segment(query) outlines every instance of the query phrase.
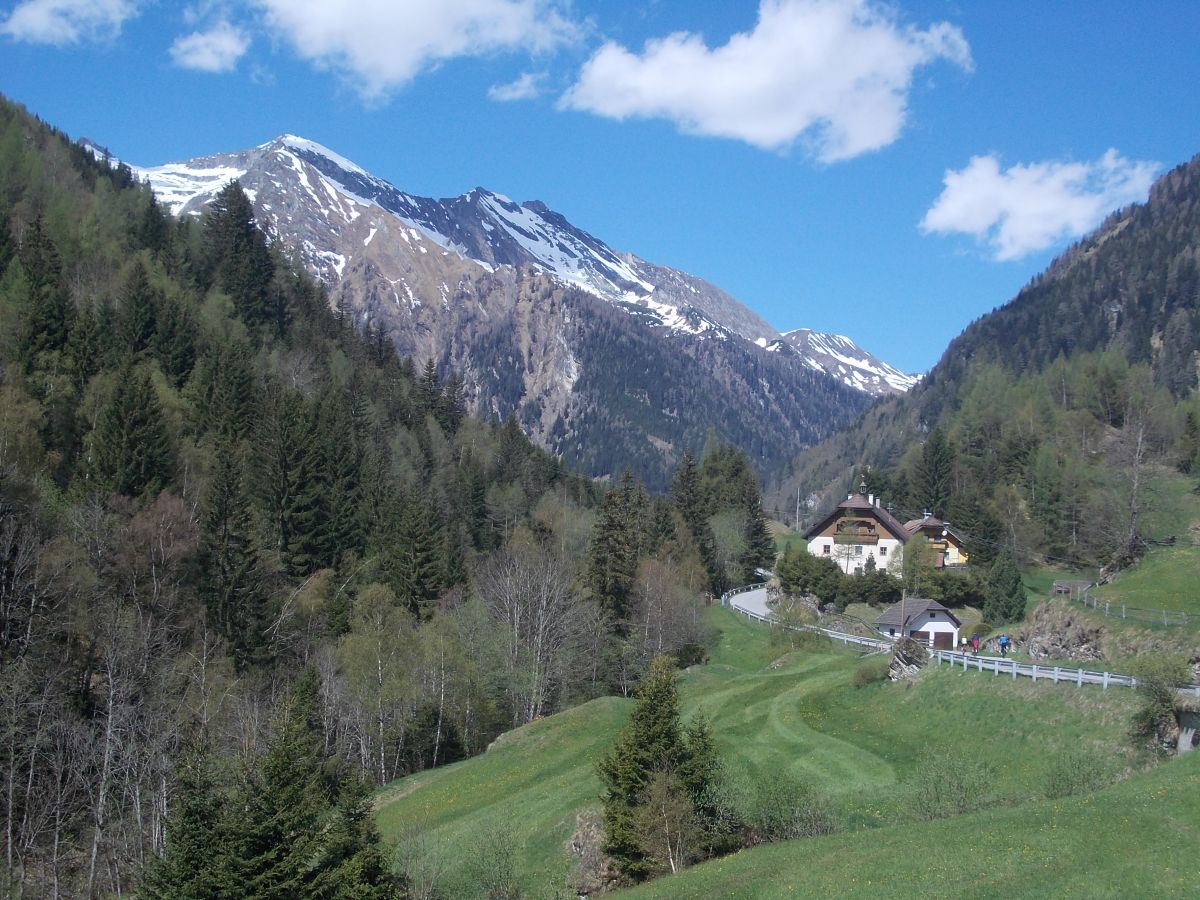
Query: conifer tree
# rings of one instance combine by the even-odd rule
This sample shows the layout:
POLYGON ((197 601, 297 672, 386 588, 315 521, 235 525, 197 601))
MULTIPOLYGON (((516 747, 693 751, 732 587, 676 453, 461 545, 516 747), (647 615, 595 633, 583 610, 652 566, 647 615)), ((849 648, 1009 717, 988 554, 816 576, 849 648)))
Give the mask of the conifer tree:
POLYGON ((213 283, 232 297, 235 311, 250 326, 262 325, 272 319, 269 292, 274 270, 274 265, 264 237, 257 228, 250 200, 235 179, 219 192, 206 209, 203 224, 206 263, 213 283))
POLYGON ((385 546, 382 565, 386 580, 399 600, 418 616, 428 618, 432 612, 432 606, 443 586, 444 558, 441 524, 427 499, 419 495, 398 496, 392 503, 390 515, 390 530, 385 546))
POLYGON ((266 629, 269 624, 265 598, 260 582, 254 545, 249 504, 244 491, 241 466, 236 447, 223 445, 217 448, 217 464, 208 493, 200 552, 201 570, 201 589, 212 625, 228 643, 238 668, 242 671, 264 660, 268 644, 266 629))
POLYGON ((316 438, 320 469, 318 480, 324 487, 323 503, 324 557, 321 564, 330 565, 346 552, 360 553, 363 545, 363 520, 360 508, 361 496, 362 454, 350 408, 350 400, 343 391, 331 386, 320 399, 316 438))
POLYGON ((757 581, 757 569, 773 566, 776 555, 774 540, 770 533, 762 506, 761 497, 756 486, 748 497, 743 535, 745 549, 739 560, 742 576, 746 583, 757 581))
POLYGON ((417 387, 416 397, 421 416, 434 415, 438 412, 441 402, 441 386, 435 361, 430 357, 426 362, 417 387))
POLYGON ((176 769, 176 784, 165 829, 165 845, 163 853, 148 866, 137 895, 144 900, 231 900, 241 895, 231 871, 230 848, 228 841, 230 823, 225 820, 225 805, 219 791, 208 753, 201 750, 187 754, 176 769))
POLYGON ((720 832, 716 820, 720 813, 714 790, 722 769, 706 720, 699 716, 686 730, 681 729, 674 659, 660 656, 651 662, 650 671, 638 690, 635 708, 612 748, 597 764, 597 771, 605 790, 602 798, 605 829, 605 851, 612 856, 625 875, 637 881, 651 873, 653 862, 640 834, 639 814, 657 777, 666 777, 670 788, 680 790, 711 836, 720 832))
POLYGON ((725 576, 721 569, 717 554, 715 538, 707 518, 704 499, 701 489, 697 467, 693 456, 688 451, 675 474, 672 493, 676 507, 694 537, 709 579, 710 590, 716 595, 725 589, 725 576))
POLYGON ((674 772, 684 756, 684 745, 680 731, 678 696, 672 658, 660 657, 652 661, 649 673, 638 690, 635 708, 612 748, 598 763, 597 771, 604 788, 602 799, 605 830, 605 852, 612 856, 625 875, 636 880, 649 874, 651 863, 638 837, 637 811, 645 799, 645 793, 655 772, 674 772))
POLYGON ((197 328, 188 308, 176 300, 162 300, 159 304, 159 311, 153 343, 153 352, 163 371, 176 387, 182 384, 192 371, 196 358, 197 328))
POLYGON ((332 800, 331 786, 325 772, 325 757, 318 713, 316 676, 310 669, 299 681, 275 721, 265 754, 254 771, 249 773, 236 797, 231 817, 236 826, 233 837, 239 855, 233 867, 247 898, 306 897, 313 877, 313 864, 320 856, 332 800))
POLYGON ((951 494, 951 482, 954 464, 954 454, 941 428, 935 427, 926 440, 915 469, 911 487, 913 504, 936 516, 944 518, 951 494))
POLYGON ((306 896, 318 900, 389 900, 404 897, 403 881, 393 873, 378 830, 372 815, 372 806, 367 784, 361 777, 350 776, 343 784, 328 830, 323 836, 324 845, 317 867, 317 873, 306 891, 306 896))
POLYGON ((632 592, 637 570, 639 536, 636 529, 636 511, 631 504, 636 495, 631 474, 626 470, 619 486, 608 492, 603 503, 590 546, 585 583, 593 599, 609 616, 618 635, 627 633, 629 617, 632 605, 632 592))
POLYGON ((144 492, 156 493, 170 481, 174 468, 174 456, 163 415, 148 373, 143 369, 126 366, 117 380, 113 397, 101 412, 93 435, 92 454, 92 471, 98 482, 105 488, 134 497, 144 492))
POLYGON ((157 291, 150 282, 148 272, 141 258, 134 260, 122 286, 117 324, 118 335, 124 351, 136 356, 152 348, 157 329, 158 308, 161 302, 157 291))
POLYGON ((996 624, 1020 621, 1024 616, 1026 597, 1021 575, 1011 547, 1005 547, 998 555, 990 570, 985 595, 983 614, 986 621, 996 624))
POLYGON ((65 353, 67 366, 76 389, 80 391, 101 368, 104 354, 110 347, 100 319, 99 315, 91 303, 85 303, 76 318, 70 333, 65 353))
POLYGON ((25 278, 26 295, 25 312, 21 330, 21 352, 27 368, 31 370, 45 353, 57 351, 66 345, 73 318, 73 309, 61 282, 61 259, 57 249, 46 232, 41 218, 37 217, 28 226, 17 255, 25 278))

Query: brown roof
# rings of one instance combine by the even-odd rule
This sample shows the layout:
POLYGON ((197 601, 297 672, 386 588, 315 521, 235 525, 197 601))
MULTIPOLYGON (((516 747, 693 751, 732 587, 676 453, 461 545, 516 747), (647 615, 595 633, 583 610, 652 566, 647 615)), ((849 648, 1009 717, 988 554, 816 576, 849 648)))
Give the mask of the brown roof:
POLYGON ((863 494, 853 494, 839 504, 827 515, 808 529, 803 535, 805 539, 809 539, 829 525, 835 518, 847 512, 873 516, 902 543, 907 541, 909 534, 902 523, 886 509, 873 503, 863 494))
MULTIPOLYGON (((961 626, 961 622, 948 608, 934 600, 913 598, 903 602, 905 619, 910 622, 927 612, 934 612, 945 613, 949 620, 953 621, 956 626, 961 626)), ((900 617, 902 604, 896 603, 879 616, 876 620, 876 625, 887 625, 901 627, 900 617)))
POLYGON ((946 523, 934 516, 928 515, 921 519, 916 519, 906 522, 903 526, 907 534, 914 535, 919 531, 923 529, 942 529, 954 539, 957 543, 961 544, 962 540, 946 523))

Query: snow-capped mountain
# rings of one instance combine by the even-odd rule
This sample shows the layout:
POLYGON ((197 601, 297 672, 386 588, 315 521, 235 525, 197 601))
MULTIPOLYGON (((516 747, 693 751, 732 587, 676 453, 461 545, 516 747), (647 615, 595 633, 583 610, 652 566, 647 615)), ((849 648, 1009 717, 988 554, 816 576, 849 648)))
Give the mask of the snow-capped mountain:
MULTIPOLYGON (((354 224, 369 209, 383 210, 409 229, 409 241, 427 240, 444 250, 491 269, 500 266, 536 266, 561 282, 625 307, 629 313, 674 331, 723 337, 731 332, 752 341, 779 336, 770 325, 715 286, 681 272, 648 263, 630 254, 620 254, 538 201, 518 204, 506 197, 478 187, 456 198, 437 200, 407 194, 323 146, 295 135, 284 135, 253 149, 149 168, 134 167, 134 173, 150 182, 158 198, 176 214, 197 214, 230 179, 238 178, 257 207, 268 213, 281 237, 288 240, 286 223, 297 223, 280 192, 298 187, 307 214, 316 213, 334 236, 354 224)), ((339 253, 315 240, 299 244, 303 261, 333 287, 359 253, 339 253)), ((400 295, 412 287, 403 277, 395 283, 400 295)), ((374 239, 368 231, 363 248, 374 239)))
POLYGON ((874 395, 901 389, 901 381, 875 378, 886 366, 850 344, 841 349, 837 370, 823 343, 811 356, 727 293, 697 277, 617 251, 538 201, 519 203, 479 187, 455 198, 436 200, 408 194, 321 145, 287 134, 257 147, 134 171, 176 215, 197 214, 234 177, 252 200, 260 224, 327 285, 332 303, 352 312, 361 326, 381 330, 405 355, 453 367, 462 376, 476 412, 502 416, 515 412, 531 436, 594 474, 616 473, 628 465, 658 486, 684 449, 699 447, 709 429, 745 448, 767 472, 853 417, 874 395), (856 378, 851 361, 866 360, 867 369, 856 378))
POLYGON ((850 386, 876 396, 908 392, 920 379, 921 375, 904 373, 865 350, 848 337, 801 328, 783 333, 782 340, 802 356, 809 365, 838 379, 850 386))

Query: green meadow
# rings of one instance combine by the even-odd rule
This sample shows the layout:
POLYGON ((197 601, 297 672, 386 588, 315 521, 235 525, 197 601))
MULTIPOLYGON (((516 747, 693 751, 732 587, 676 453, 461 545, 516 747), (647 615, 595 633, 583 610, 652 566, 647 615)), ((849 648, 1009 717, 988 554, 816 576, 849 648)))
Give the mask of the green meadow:
MULTIPOLYGON (((1133 791, 1152 761, 1131 748, 1126 731, 1137 698, 1128 690, 1077 689, 933 667, 907 686, 877 681, 856 687, 856 669, 880 664, 818 639, 788 653, 771 642, 769 629, 713 607, 709 619, 719 635, 708 663, 680 674, 681 702, 685 719, 701 710, 710 721, 731 781, 785 771, 823 794, 839 825, 839 834, 765 847, 718 860, 647 888, 652 896, 792 896, 836 890, 837 877, 807 874, 812 854, 864 853, 860 862, 845 857, 835 870, 865 877, 894 865, 918 866, 926 855, 944 869, 947 880, 1002 857, 1000 844, 990 843, 991 823, 1025 822, 1021 809, 1038 811, 1030 840, 1042 827, 1071 831, 1078 817, 1077 841, 1083 842, 1098 813, 1084 800, 1044 802, 1056 782, 1133 791), (980 810, 947 822, 926 813, 930 780, 948 774, 959 786, 963 808, 980 810), (949 835, 965 843, 952 854, 941 851, 949 835), (796 858, 787 882, 777 882, 784 861, 796 858)), ((506 831, 524 890, 531 896, 553 896, 567 884, 572 864, 567 847, 580 812, 598 808, 599 785, 593 763, 608 748, 632 706, 632 701, 604 698, 506 734, 483 756, 397 781, 377 794, 378 821, 386 837, 399 842, 419 833, 429 850, 446 860, 442 888, 448 896, 479 896, 467 862, 497 828, 506 831)), ((939 882, 922 880, 912 893, 929 893, 939 882)), ((1037 843, 1038 860, 1054 850, 1037 843)))

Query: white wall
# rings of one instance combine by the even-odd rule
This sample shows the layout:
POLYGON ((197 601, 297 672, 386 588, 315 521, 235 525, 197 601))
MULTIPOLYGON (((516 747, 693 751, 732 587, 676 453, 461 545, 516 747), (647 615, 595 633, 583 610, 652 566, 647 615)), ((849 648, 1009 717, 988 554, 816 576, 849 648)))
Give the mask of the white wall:
POLYGON ((811 555, 833 559, 846 574, 853 574, 857 568, 865 567, 868 558, 874 558, 878 570, 888 570, 893 561, 900 558, 903 546, 900 541, 892 538, 881 538, 876 545, 848 544, 836 544, 831 536, 818 536, 808 543, 808 549, 811 555), (843 550, 861 550, 861 555, 842 555, 843 550))
MULTIPOLYGON (((949 614, 944 612, 937 612, 932 616, 928 613, 924 613, 911 621, 907 629, 909 633, 921 631, 929 632, 929 646, 933 647, 933 634, 938 633, 952 633, 953 646, 957 647, 959 636, 959 629, 949 618, 949 614)), ((895 626, 884 626, 891 631, 895 626)))

